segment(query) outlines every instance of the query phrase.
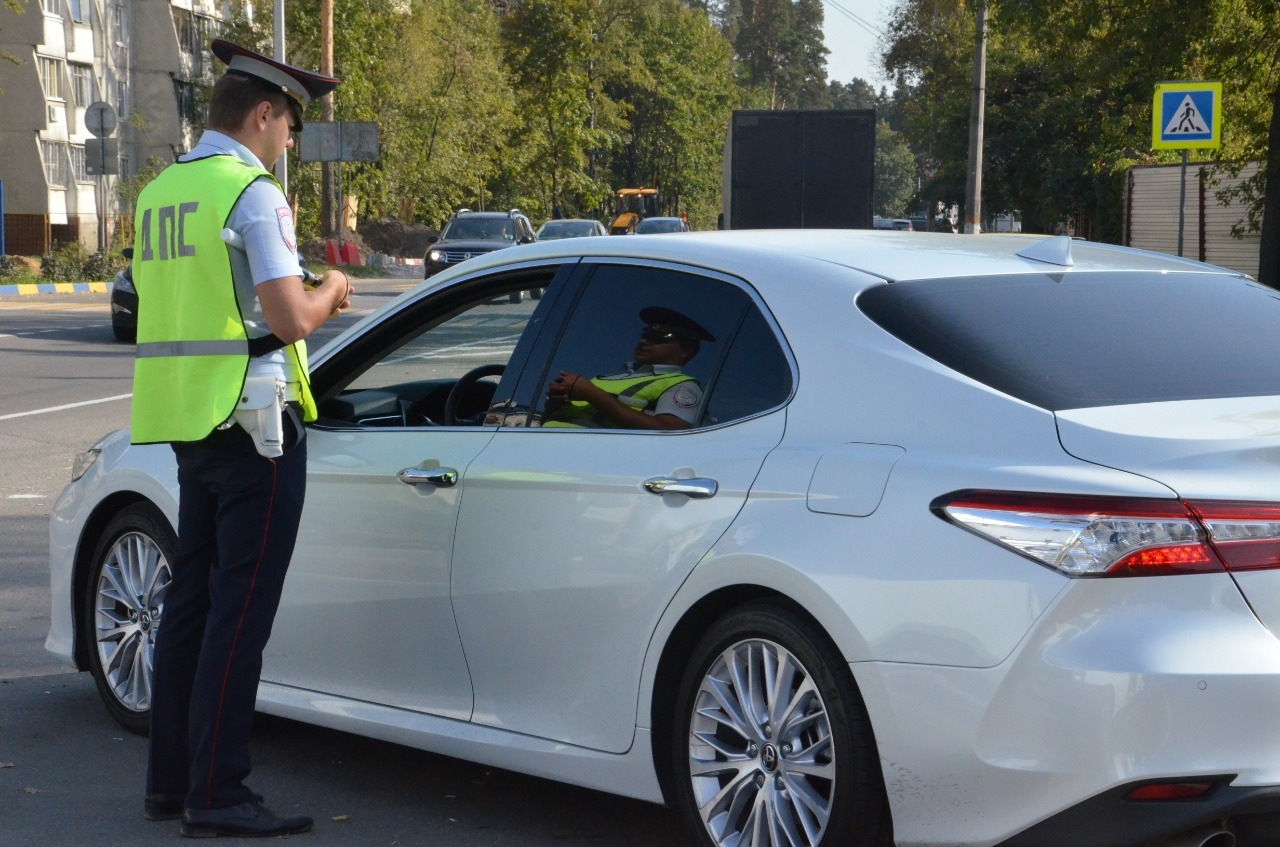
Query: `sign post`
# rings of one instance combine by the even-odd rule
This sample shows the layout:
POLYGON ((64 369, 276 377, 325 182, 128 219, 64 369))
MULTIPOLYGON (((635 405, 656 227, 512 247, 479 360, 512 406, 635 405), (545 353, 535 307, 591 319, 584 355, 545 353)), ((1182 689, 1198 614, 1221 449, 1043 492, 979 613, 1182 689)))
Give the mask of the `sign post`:
POLYGON ((93 142, 86 145, 86 169, 97 176, 96 185, 98 216, 98 249, 103 254, 107 253, 106 234, 106 219, 105 175, 118 173, 118 140, 110 138, 117 125, 117 114, 109 103, 97 101, 87 106, 85 114, 85 127, 95 138, 93 142))
POLYGON ((1217 148, 1221 146, 1222 102, 1222 84, 1218 82, 1177 81, 1156 83, 1153 104, 1152 143, 1153 149, 1177 149, 1181 151, 1180 194, 1178 237, 1178 257, 1183 255, 1185 212, 1185 181, 1188 157, 1187 150, 1195 148, 1217 148))
POLYGON ((338 243, 340 249, 343 241, 343 223, 345 207, 342 191, 342 162, 347 161, 373 162, 378 160, 380 155, 378 126, 376 122, 314 122, 307 125, 307 132, 300 134, 298 152, 300 161, 338 162, 337 182, 340 207, 338 233, 338 243))

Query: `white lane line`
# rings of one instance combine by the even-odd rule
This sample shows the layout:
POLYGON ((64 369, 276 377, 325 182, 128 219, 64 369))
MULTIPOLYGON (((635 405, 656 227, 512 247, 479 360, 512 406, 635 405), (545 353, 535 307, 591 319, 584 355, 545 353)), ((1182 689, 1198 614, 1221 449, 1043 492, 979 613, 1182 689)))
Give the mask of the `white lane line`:
POLYGON ((129 398, 133 395, 130 393, 88 401, 80 402, 24 412, 0 415, 0 421, 29 416, 53 412, 102 403, 116 401, 129 398))
POLYGON ((19 494, 17 495, 8 495, 7 499, 47 499, 45 494, 19 494))

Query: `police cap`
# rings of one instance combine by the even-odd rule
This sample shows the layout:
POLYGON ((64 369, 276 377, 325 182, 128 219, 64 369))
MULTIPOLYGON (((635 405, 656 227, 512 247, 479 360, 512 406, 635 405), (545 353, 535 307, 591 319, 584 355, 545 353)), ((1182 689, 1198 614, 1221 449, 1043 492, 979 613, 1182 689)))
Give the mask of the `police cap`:
POLYGON ((341 80, 311 72, 279 62, 223 39, 214 39, 211 43, 211 50, 218 59, 227 65, 228 72, 252 78, 289 96, 299 106, 299 112, 314 98, 320 97, 334 90, 341 80))
POLYGON ((639 315, 648 329, 665 331, 680 335, 692 341, 715 342, 714 336, 694 320, 670 308, 658 306, 650 306, 640 310, 639 315))

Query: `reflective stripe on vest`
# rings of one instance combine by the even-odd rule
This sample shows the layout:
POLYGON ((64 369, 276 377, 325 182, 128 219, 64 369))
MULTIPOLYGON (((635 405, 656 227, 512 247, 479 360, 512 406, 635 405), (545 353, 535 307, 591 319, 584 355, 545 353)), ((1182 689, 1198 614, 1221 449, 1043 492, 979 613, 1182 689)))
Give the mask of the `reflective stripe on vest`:
MULTIPOLYGON (((644 375, 614 379, 599 377, 592 378, 590 382, 604 391, 615 396, 626 405, 639 411, 646 412, 652 409, 660 397, 673 387, 684 382, 691 381, 695 378, 682 372, 668 374, 644 375)), ((554 419, 545 420, 542 427, 618 427, 618 423, 606 417, 585 401, 574 400, 554 413, 554 419)))

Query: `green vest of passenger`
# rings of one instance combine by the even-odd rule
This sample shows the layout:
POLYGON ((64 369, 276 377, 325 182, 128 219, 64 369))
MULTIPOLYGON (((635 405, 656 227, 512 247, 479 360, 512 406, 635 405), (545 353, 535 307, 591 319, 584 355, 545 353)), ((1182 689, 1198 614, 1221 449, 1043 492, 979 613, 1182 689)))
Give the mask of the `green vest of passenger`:
MULTIPOLYGON (((226 154, 172 164, 143 190, 136 201, 133 277, 140 302, 131 422, 132 443, 187 442, 201 440, 232 415, 244 384, 249 362, 248 336, 237 300, 228 249, 219 237, 237 200, 249 185, 259 178, 275 179, 270 173, 226 154)), ((301 341, 285 347, 288 380, 298 384, 304 420, 315 420, 316 410, 308 382, 305 344, 301 341)))
MULTIPOLYGON (((678 384, 693 380, 692 376, 682 373, 654 374, 620 378, 594 377, 590 382, 609 394, 615 395, 620 402, 634 409, 644 412, 651 410, 662 395, 678 384)), ((585 401, 573 400, 554 413, 554 419, 545 420, 542 427, 617 427, 617 423, 603 416, 590 404, 585 401)))

